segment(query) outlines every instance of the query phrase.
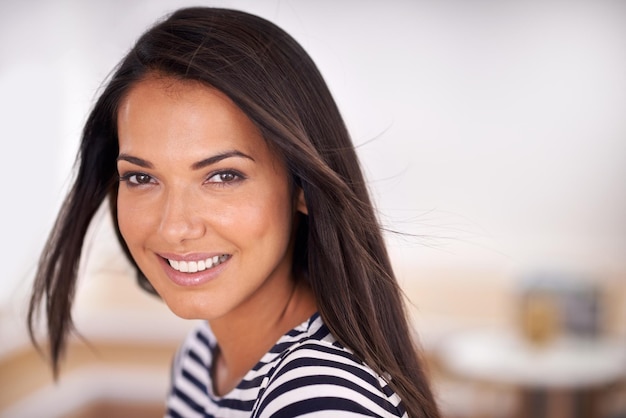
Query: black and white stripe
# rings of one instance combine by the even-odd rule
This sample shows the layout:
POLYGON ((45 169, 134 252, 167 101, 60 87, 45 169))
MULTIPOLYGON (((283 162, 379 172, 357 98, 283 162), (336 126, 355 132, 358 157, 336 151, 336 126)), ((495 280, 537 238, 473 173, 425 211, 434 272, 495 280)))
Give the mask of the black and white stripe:
POLYGON ((337 342, 324 324, 318 313, 307 321, 285 334, 246 376, 234 390, 222 397, 214 395, 210 380, 212 360, 217 343, 207 324, 203 323, 190 334, 175 358, 172 373, 172 386, 167 403, 167 417, 193 418, 198 417, 253 417, 257 418, 309 416, 320 417, 354 417, 361 416, 394 417, 407 417, 399 398, 390 388, 384 380, 356 358, 352 353, 337 342))

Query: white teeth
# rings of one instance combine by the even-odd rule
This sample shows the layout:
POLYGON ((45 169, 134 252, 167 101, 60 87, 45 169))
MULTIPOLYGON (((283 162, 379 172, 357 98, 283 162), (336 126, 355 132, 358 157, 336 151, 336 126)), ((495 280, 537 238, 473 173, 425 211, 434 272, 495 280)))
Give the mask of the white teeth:
POLYGON ((169 265, 175 270, 186 273, 193 273, 200 272, 218 265, 225 261, 230 257, 227 255, 221 255, 212 257, 205 260, 195 261, 180 261, 168 259, 169 265))

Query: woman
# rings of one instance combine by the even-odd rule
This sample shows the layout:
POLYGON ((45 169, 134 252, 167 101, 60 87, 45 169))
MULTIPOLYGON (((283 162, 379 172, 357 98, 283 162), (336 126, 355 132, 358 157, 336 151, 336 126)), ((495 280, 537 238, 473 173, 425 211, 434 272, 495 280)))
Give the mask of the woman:
POLYGON ((181 9, 146 32, 119 65, 88 118, 82 137, 76 178, 40 260, 29 311, 30 337, 40 303, 45 299, 52 362, 55 375, 71 324, 70 311, 84 236, 96 210, 108 197, 122 247, 138 270, 141 285, 159 295, 176 315, 207 320, 182 345, 174 362, 167 416, 276 416, 321 415, 438 417, 438 412, 408 326, 401 297, 353 146, 332 96, 311 59, 289 35, 263 19, 238 11, 207 8, 181 9))

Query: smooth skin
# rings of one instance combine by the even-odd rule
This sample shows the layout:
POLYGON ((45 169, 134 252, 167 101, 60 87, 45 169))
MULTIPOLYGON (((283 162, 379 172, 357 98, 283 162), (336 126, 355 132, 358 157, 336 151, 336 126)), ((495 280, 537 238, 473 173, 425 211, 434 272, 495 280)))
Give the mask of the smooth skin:
POLYGON ((117 206, 120 231, 136 263, 171 310, 183 318, 208 320, 219 344, 219 351, 213 371, 214 390, 219 396, 229 392, 275 343, 285 333, 311 316, 316 310, 314 296, 304 280, 296 280, 292 273, 294 231, 299 213, 307 214, 302 191, 291 184, 284 163, 273 153, 252 121, 224 93, 196 82, 183 81, 152 74, 131 88, 118 110, 118 130, 119 144, 118 171, 120 178, 117 206), (186 273, 173 269, 167 260, 201 260, 218 254, 225 262, 200 272, 186 273))

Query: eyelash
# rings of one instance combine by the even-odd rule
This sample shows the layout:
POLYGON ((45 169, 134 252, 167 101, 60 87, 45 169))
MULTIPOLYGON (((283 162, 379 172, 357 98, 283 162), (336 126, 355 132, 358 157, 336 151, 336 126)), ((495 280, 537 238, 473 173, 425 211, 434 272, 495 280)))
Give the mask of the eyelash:
POLYGON ((223 187, 245 180, 245 176, 239 172, 234 170, 221 170, 223 171, 218 171, 210 174, 207 178, 206 183, 214 184, 223 187), (229 179, 223 179, 223 176, 232 176, 232 178, 228 180, 229 179), (220 179, 217 181, 212 181, 210 180, 216 177, 220 179))
POLYGON ((120 182, 126 182, 129 187, 138 187, 146 185, 151 183, 154 179, 153 177, 145 173, 137 172, 129 172, 120 176, 119 179, 120 182), (147 179, 147 182, 138 182, 136 177, 143 177, 147 179), (133 177, 135 180, 133 181, 133 177))
MULTIPOLYGON (((222 187, 245 180, 246 177, 242 174, 234 170, 223 170, 221 171, 213 172, 206 178, 205 184, 213 184, 222 187), (229 179, 224 179, 224 175, 233 177, 229 179), (210 181, 217 176, 218 181, 210 181)), ((151 175, 140 172, 129 172, 119 176, 119 181, 127 183, 128 187, 141 187, 153 183, 154 179, 151 175), (138 178, 143 178, 145 181, 138 181, 138 178)))

